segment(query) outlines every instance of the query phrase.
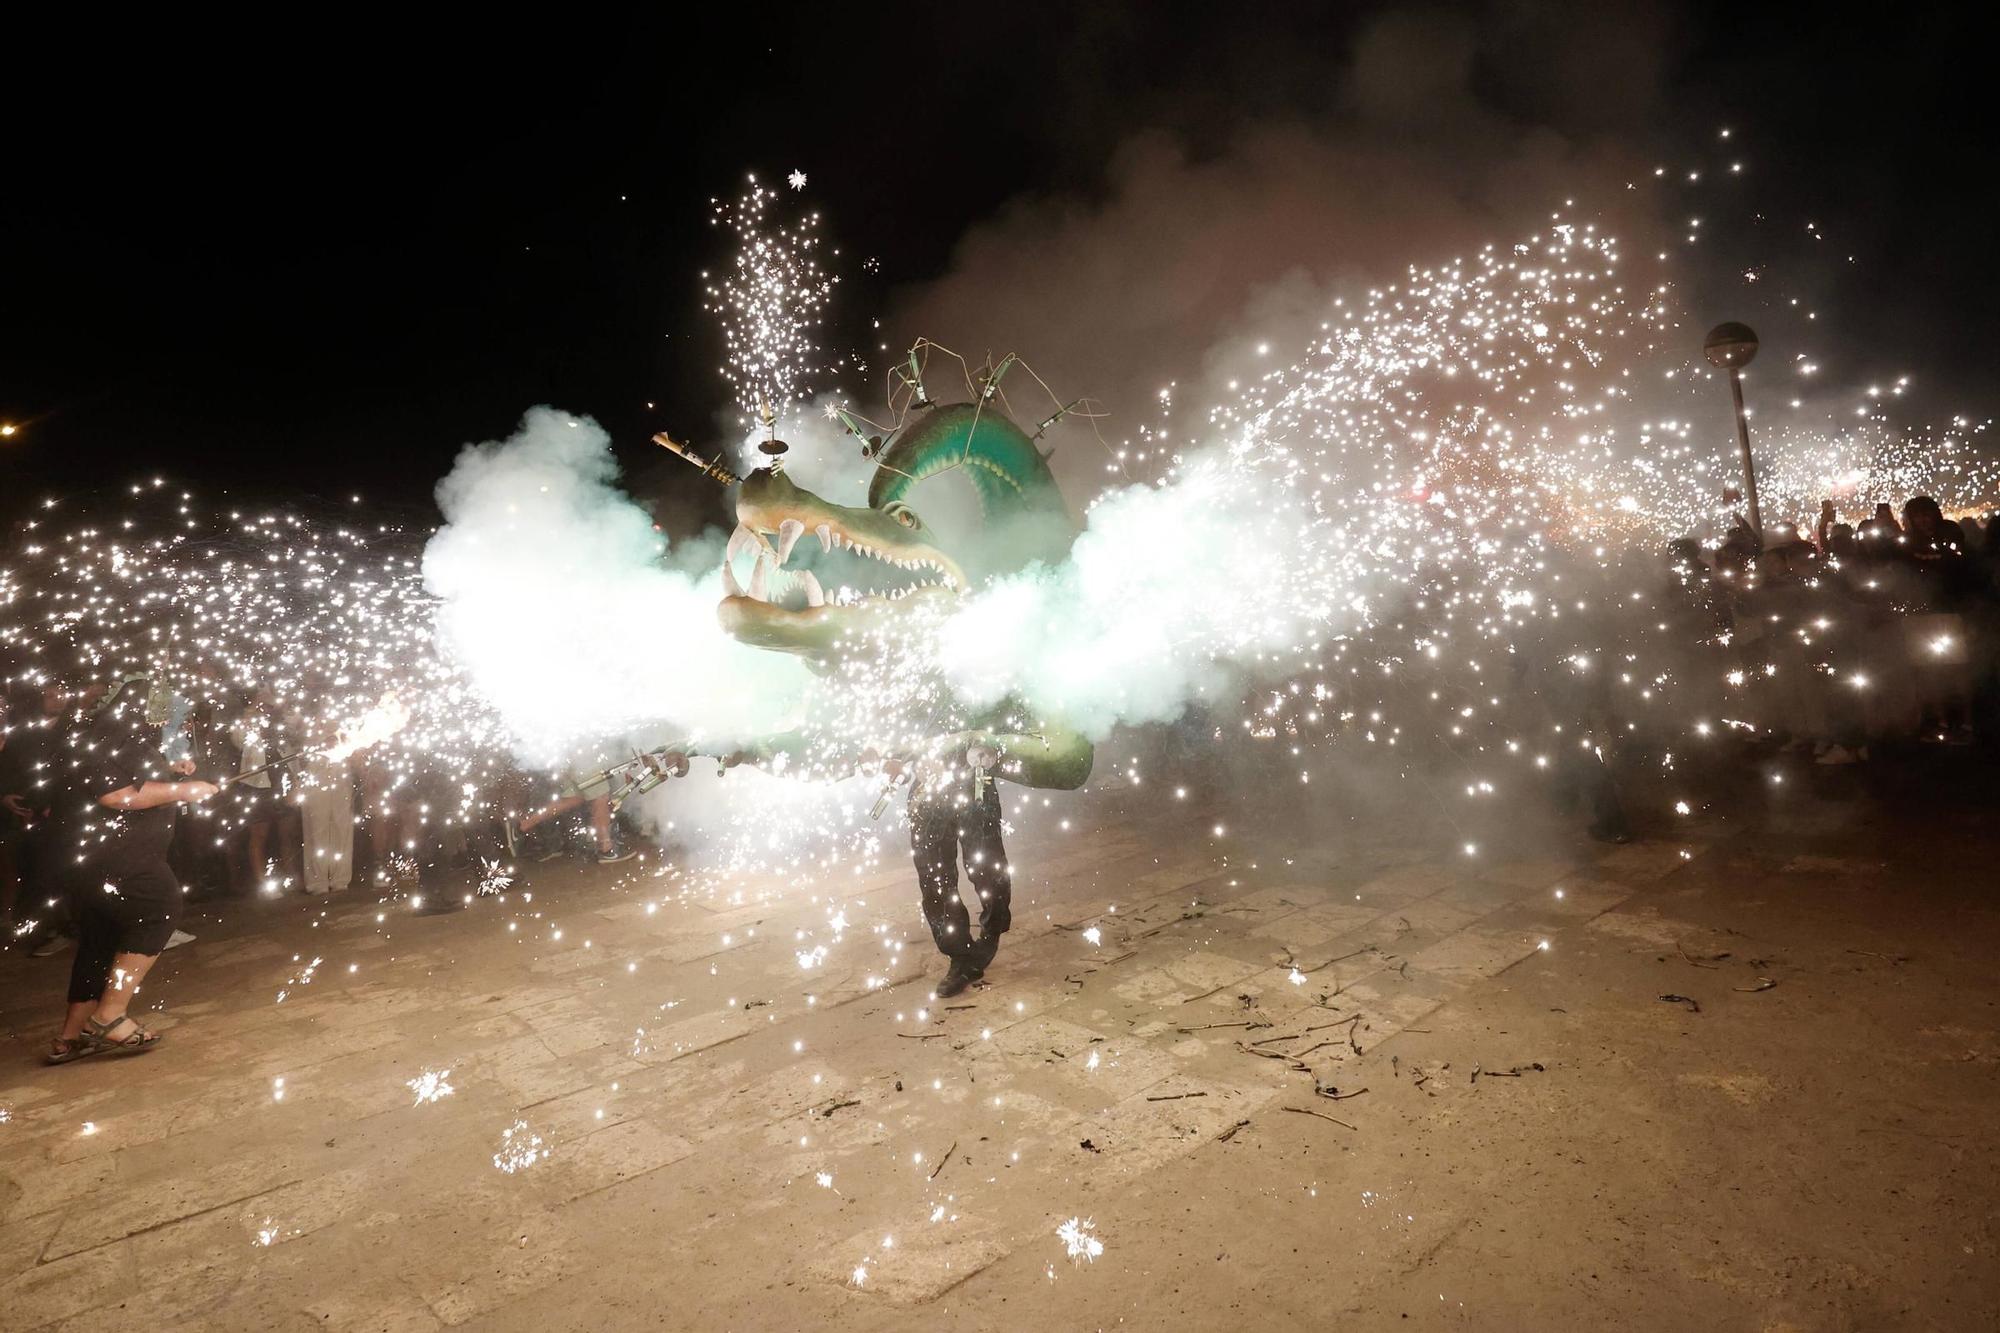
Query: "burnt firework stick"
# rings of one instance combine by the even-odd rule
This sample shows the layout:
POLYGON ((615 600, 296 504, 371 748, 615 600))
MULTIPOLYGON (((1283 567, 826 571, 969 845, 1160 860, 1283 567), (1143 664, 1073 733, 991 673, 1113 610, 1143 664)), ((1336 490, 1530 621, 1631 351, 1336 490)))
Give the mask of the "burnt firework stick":
POLYGON ((706 476, 724 486, 739 484, 741 479, 719 463, 704 459, 687 446, 671 438, 668 434, 661 432, 652 437, 655 443, 675 454, 696 467, 706 476))

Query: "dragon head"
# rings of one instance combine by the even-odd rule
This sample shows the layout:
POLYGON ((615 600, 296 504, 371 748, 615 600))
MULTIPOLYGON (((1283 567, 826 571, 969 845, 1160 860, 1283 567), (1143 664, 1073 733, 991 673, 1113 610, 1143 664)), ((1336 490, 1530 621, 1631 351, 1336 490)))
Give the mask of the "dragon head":
POLYGON ((724 562, 725 594, 717 613, 726 632, 752 646, 825 659, 841 644, 919 606, 954 599, 970 590, 972 580, 1063 554, 1076 530, 1044 457, 1029 437, 990 404, 954 404, 923 409, 905 422, 882 447, 865 506, 838 505, 800 486, 774 467, 742 479, 736 505, 739 524, 724 562), (977 531, 936 532, 910 505, 909 495, 919 482, 952 469, 963 469, 977 499, 982 520, 977 531), (749 583, 739 581, 732 565, 746 550, 755 554, 749 583))

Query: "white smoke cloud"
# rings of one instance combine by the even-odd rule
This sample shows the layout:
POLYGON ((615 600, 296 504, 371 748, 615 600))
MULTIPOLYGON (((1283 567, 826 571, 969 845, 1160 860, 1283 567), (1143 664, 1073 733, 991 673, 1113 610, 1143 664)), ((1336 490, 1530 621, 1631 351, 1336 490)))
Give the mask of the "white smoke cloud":
POLYGON ((625 736, 738 738, 781 728, 807 679, 796 659, 744 647, 724 634, 715 619, 721 539, 712 533, 672 551, 645 511, 616 487, 617 468, 605 432, 593 421, 541 406, 528 412, 513 437, 466 447, 436 492, 445 523, 428 544, 422 564, 427 588, 441 599, 436 622, 441 647, 465 666, 474 685, 504 718, 526 762, 553 763, 589 741, 625 736))
POLYGON ((941 635, 940 664, 958 692, 979 706, 1012 694, 1101 740, 1117 725, 1176 720, 1192 704, 1238 687, 1247 674, 1270 669, 1352 594, 1352 590, 1315 583, 1313 571, 1333 568, 1319 548, 1331 536, 1326 524, 1314 522, 1300 494, 1246 461, 1216 449, 1192 461, 1163 486, 1132 486, 1110 493, 1092 508, 1068 559, 1054 567, 1037 565, 981 590, 947 623, 941 635))
POLYGON ((886 844, 892 847, 907 837, 900 816, 900 792, 878 821, 867 818, 884 784, 880 776, 858 776, 841 779, 774 774, 746 765, 723 772, 713 760, 695 759, 688 774, 637 797, 624 808, 682 867, 718 871, 748 871, 784 875, 793 886, 837 881, 872 869, 886 844))

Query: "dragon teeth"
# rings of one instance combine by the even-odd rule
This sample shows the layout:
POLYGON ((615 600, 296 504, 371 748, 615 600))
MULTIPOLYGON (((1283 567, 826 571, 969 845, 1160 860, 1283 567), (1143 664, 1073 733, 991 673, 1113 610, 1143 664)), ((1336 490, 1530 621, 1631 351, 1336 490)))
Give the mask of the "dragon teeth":
POLYGON ((768 601, 769 572, 771 567, 768 557, 760 553, 750 579, 749 594, 755 600, 768 601))
POLYGON ((722 571, 725 593, 726 597, 740 597, 744 595, 744 591, 737 579, 729 561, 725 560, 722 566, 722 571))
POLYGON ((788 560, 793 549, 805 530, 803 523, 797 519, 787 518, 781 522, 778 531, 778 540, 776 552, 776 563, 781 566, 788 560))
POLYGON ((808 608, 818 608, 825 605, 826 599, 820 584, 810 570, 796 571, 794 576, 798 587, 803 589, 808 608))
POLYGON ((814 528, 814 532, 821 545, 823 552, 829 552, 833 549, 834 537, 829 524, 823 523, 814 528))

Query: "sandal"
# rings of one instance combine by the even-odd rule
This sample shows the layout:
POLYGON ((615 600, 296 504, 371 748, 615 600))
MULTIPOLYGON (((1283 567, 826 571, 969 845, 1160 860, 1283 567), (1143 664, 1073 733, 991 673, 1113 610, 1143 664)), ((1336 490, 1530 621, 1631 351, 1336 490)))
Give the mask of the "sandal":
POLYGON ((64 1064, 94 1054, 98 1048, 94 1046, 82 1035, 75 1038, 65 1038, 58 1036, 52 1040, 50 1047, 45 1054, 45 1063, 52 1065, 64 1064))
POLYGON ((161 1041, 161 1036, 141 1026, 127 1014, 108 1024, 102 1023, 93 1018, 87 1019, 81 1040, 89 1046, 91 1052, 101 1051, 119 1055, 137 1054, 150 1050, 161 1041), (132 1031, 125 1037, 115 1038, 108 1035, 128 1023, 132 1031))

